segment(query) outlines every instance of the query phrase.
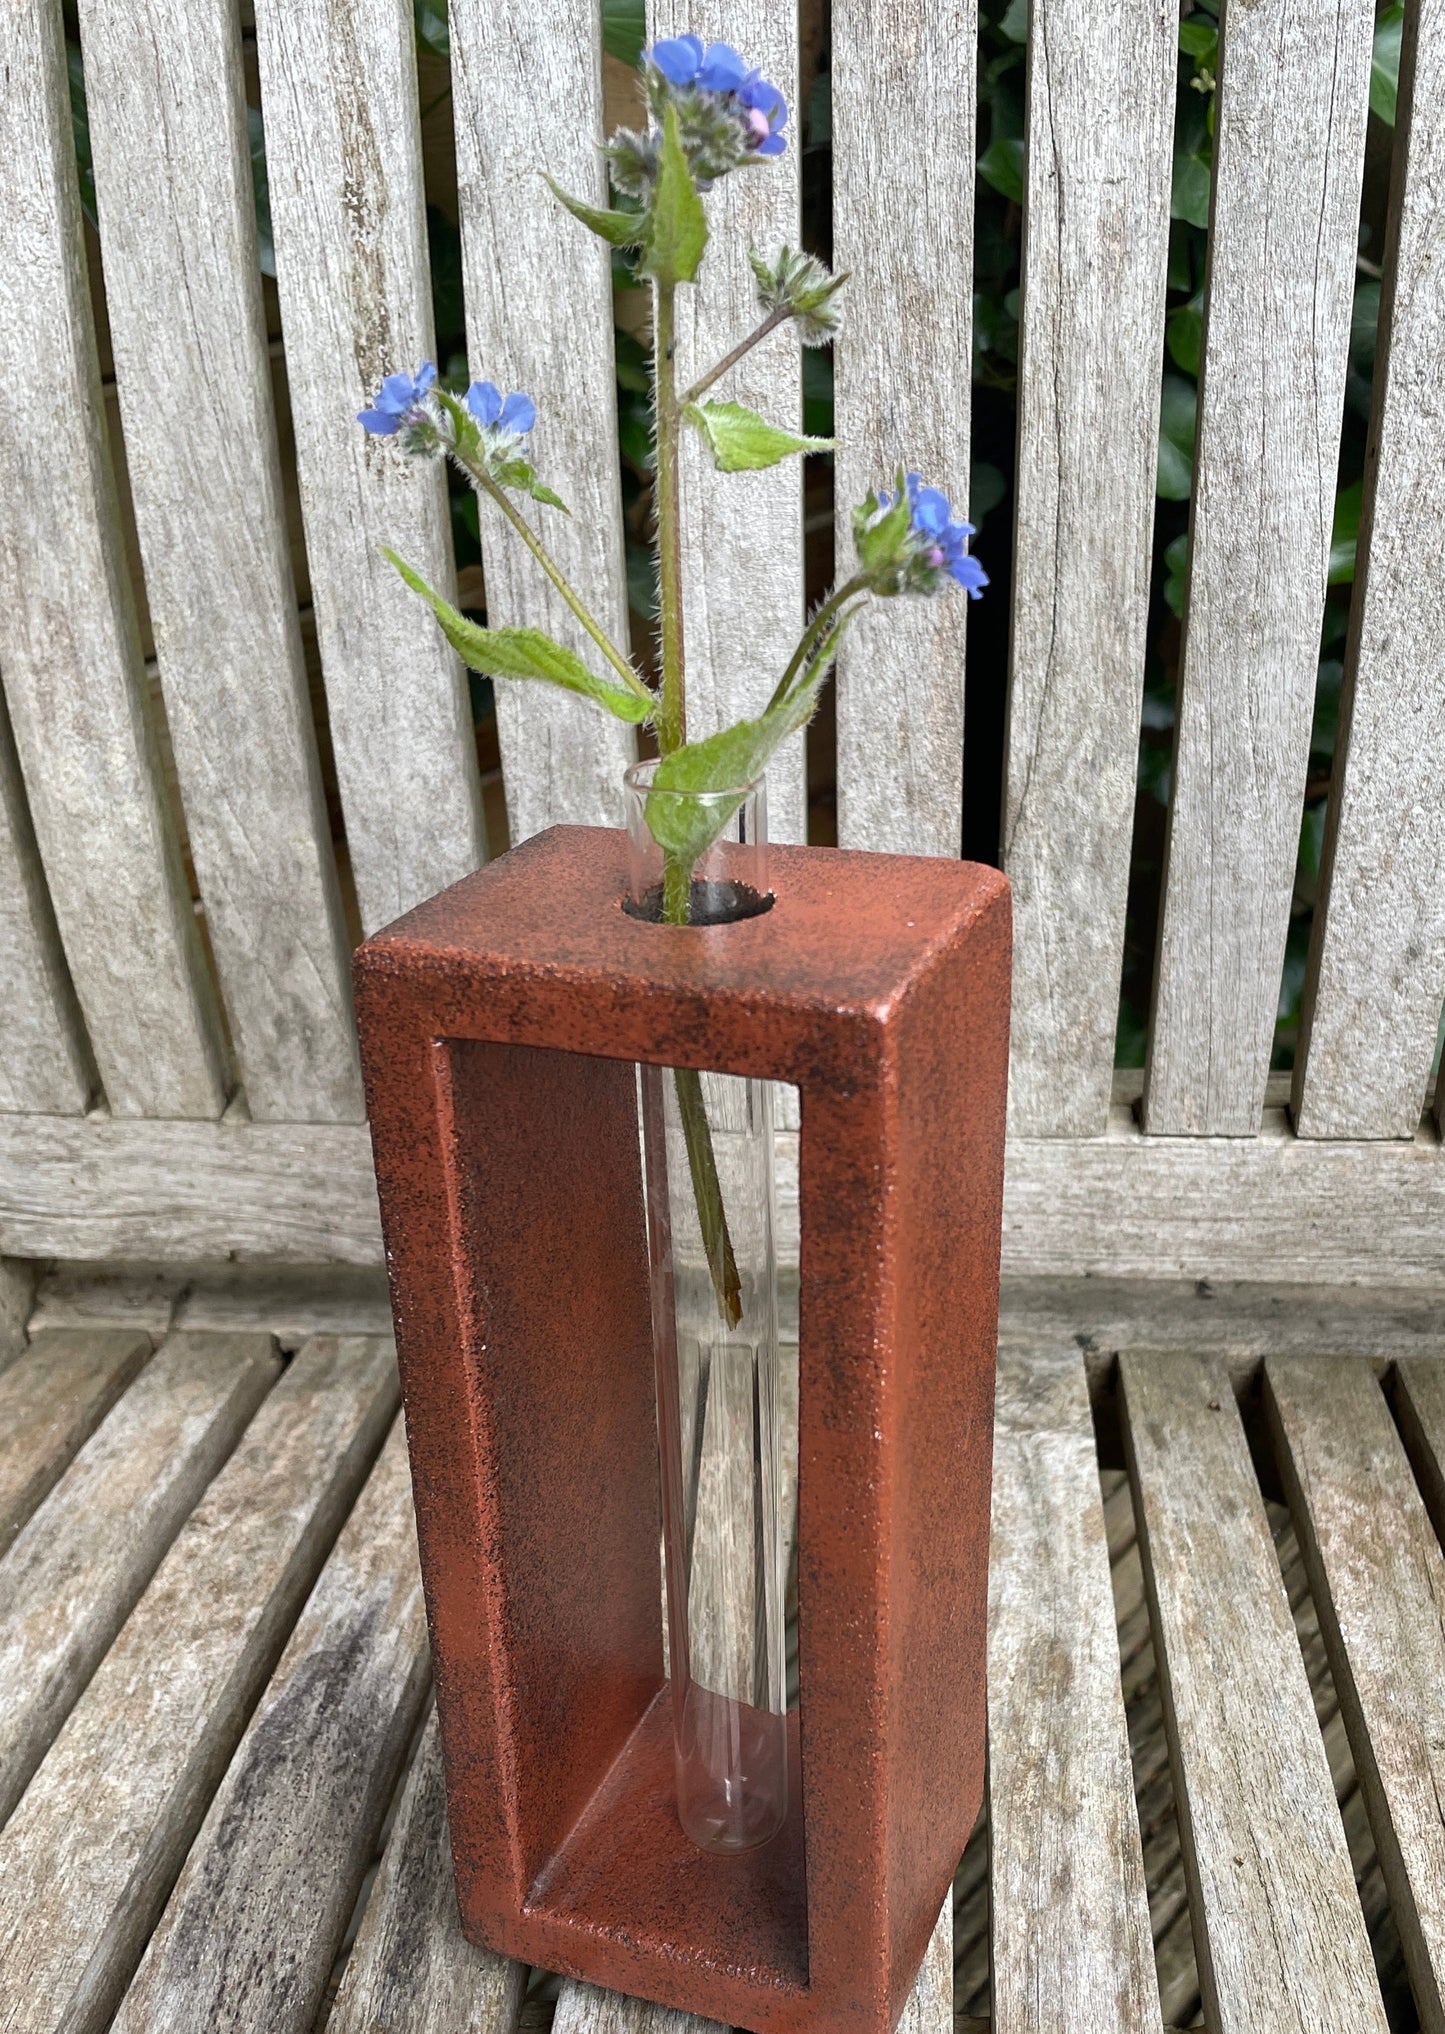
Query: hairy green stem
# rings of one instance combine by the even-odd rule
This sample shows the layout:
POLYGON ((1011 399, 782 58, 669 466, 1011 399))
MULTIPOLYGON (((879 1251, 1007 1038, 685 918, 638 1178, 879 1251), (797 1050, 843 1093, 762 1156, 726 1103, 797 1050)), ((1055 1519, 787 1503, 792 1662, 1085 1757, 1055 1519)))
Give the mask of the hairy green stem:
POLYGON ((653 695, 587 608, 556 564, 545 546, 498 483, 483 468, 462 461, 470 477, 498 506, 525 543, 580 624, 608 662, 634 694, 653 704, 653 695))
POLYGON ((695 402, 754 347, 780 325, 786 323, 793 315, 790 306, 779 306, 772 311, 754 331, 724 356, 679 399, 681 408, 695 402))
POLYGON ((790 660, 777 685, 769 702, 769 709, 778 705, 788 694, 794 681, 826 634, 830 623, 848 599, 867 590, 869 582, 866 574, 859 573, 839 587, 824 601, 806 627, 790 660))
MULTIPOLYGON (((741 1284, 722 1198, 721 1186, 699 1073, 695 1069, 674 1068, 674 1084, 703 1244, 721 1317, 726 1327, 736 1328, 742 1317, 741 1284)), ((680 857, 670 853, 664 857, 664 922, 679 924, 688 923, 692 870, 680 857)))
POLYGON ((685 646, 683 629, 679 449, 679 412, 675 376, 675 287, 658 281, 654 294, 654 396, 656 411, 656 504, 662 679, 660 704, 655 720, 660 752, 664 757, 686 742, 685 646))

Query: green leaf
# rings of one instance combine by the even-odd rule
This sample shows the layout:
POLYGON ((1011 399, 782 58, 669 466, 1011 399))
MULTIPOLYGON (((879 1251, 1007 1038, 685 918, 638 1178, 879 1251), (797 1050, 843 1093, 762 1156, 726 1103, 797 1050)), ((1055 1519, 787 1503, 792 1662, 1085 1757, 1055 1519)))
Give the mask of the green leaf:
POLYGON ((1163 555, 1166 573, 1163 589, 1163 598, 1176 617, 1182 617, 1187 581, 1188 533, 1180 533, 1166 548, 1163 555))
POLYGON ((394 552, 383 546, 383 553, 409 587, 430 605, 447 639, 470 668, 492 678, 537 678, 593 700, 624 721, 636 723, 647 719, 653 704, 640 683, 636 693, 615 680, 596 676, 575 653, 534 628, 485 629, 467 620, 394 552))
POLYGON ((1363 484, 1361 479, 1338 493, 1335 506, 1327 583, 1332 585, 1352 583, 1356 570, 1358 536, 1361 517, 1363 484))
POLYGON ((902 472, 897 476, 897 490, 889 509, 875 522, 868 521, 877 507, 877 496, 872 492, 863 505, 854 511, 853 528, 855 546, 861 567, 870 572, 885 568, 894 562, 911 525, 911 509, 902 472))
POLYGON ((494 477, 499 484, 522 491, 543 504, 557 508, 565 514, 571 514, 564 501, 537 479, 535 471, 529 463, 519 458, 504 462, 495 469, 494 477))
POLYGON ((732 402, 706 402, 686 405, 684 413, 706 439, 718 470, 725 472, 751 471, 772 467, 791 454, 832 450, 832 438, 809 437, 772 425, 754 411, 732 402))
POLYGON ((704 209, 682 146, 676 105, 670 100, 666 104, 657 180, 645 220, 646 230, 640 267, 665 286, 694 280, 709 238, 704 209))
POLYGON ((431 0, 414 0, 415 31, 419 41, 434 54, 443 58, 450 58, 449 29, 444 0, 442 6, 433 5, 431 0))
POLYGON ((594 233, 614 247, 623 248, 639 244, 643 237, 646 216, 641 213, 599 208, 587 204, 568 193, 545 171, 544 178, 557 200, 576 218, 594 233))
POLYGON ((1182 52, 1199 62, 1213 65, 1218 49, 1218 25, 1208 20, 1188 19, 1179 24, 1179 47, 1182 52))
POLYGON ((645 0, 603 0, 603 45, 607 53, 632 68, 638 65, 646 38, 645 0))
POLYGON ((1197 395, 1195 385, 1179 376, 1166 374, 1162 383, 1159 446, 1156 491, 1164 499, 1185 500, 1191 493, 1197 395))
POLYGON ((778 745, 811 719, 852 610, 841 615, 819 648, 805 677, 787 697, 756 719, 740 721, 718 733, 675 750, 658 764, 646 808, 647 823, 658 843, 690 867, 723 830, 741 803, 741 796, 730 802, 719 802, 715 794, 746 786, 760 778, 778 745))
POLYGON ((1369 102, 1371 111, 1392 128, 1396 120, 1401 45, 1404 16, 1403 4, 1394 4, 1382 11, 1376 19, 1373 44, 1369 102))
POLYGON ((1171 204, 1171 217, 1181 219, 1194 226, 1207 229, 1209 223, 1211 170, 1208 162, 1196 154, 1176 154, 1174 158, 1171 204))
POLYGON ((1008 200, 1021 204, 1024 198, 1025 144, 1021 138, 999 136, 994 139, 977 161, 978 175, 1008 200))
POLYGON ((999 32, 1008 40, 1018 44, 1026 44, 1029 24, 1029 0, 1010 0, 1008 5, 998 24, 999 32))
POLYGON ((1202 291, 1171 313, 1166 326, 1167 349, 1172 360, 1186 374, 1197 377, 1201 358, 1203 330, 1203 300, 1202 291))

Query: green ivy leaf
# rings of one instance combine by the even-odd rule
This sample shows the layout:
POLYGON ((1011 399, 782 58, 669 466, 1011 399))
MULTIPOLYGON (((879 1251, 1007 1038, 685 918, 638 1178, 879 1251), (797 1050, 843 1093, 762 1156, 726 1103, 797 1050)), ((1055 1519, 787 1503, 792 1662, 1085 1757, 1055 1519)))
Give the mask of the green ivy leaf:
POLYGON ((439 5, 433 5, 431 0, 414 0, 415 29, 418 40, 434 54, 442 58, 450 58, 449 26, 444 1, 439 5))
POLYGON ((1197 398, 1195 385, 1179 376, 1167 374, 1163 377, 1156 490, 1158 496, 1173 500, 1186 500, 1191 493, 1197 398))
POLYGON ((470 622, 426 583, 424 579, 391 550, 383 546, 383 553, 409 587, 430 605, 447 639, 470 668, 492 678, 535 678, 589 698, 626 722, 638 723, 648 718, 653 704, 640 685, 636 693, 615 680, 596 676, 576 654, 535 628, 487 629, 470 622))
POLYGON ((617 249, 638 245, 642 241, 645 227, 645 215, 640 213, 594 207, 568 193, 548 173, 543 172, 545 180, 556 198, 571 214, 598 236, 617 249))
POLYGON ((1373 43, 1369 103, 1370 109, 1387 125, 1393 127, 1396 121, 1401 45, 1404 17, 1403 4, 1394 4, 1382 11, 1376 19, 1373 43))
POLYGON ((1174 158, 1170 216, 1206 230, 1209 224, 1211 170, 1208 162, 1196 154, 1176 154, 1174 158))
POLYGON ((1182 52, 1199 62, 1213 66, 1218 48, 1218 27, 1214 22, 1192 18, 1179 23, 1179 47, 1182 52))
POLYGON ((998 136, 991 141, 989 146, 978 159, 977 173, 1005 198, 1021 205, 1024 198, 1025 159, 1025 144, 1022 138, 998 136))
POLYGON ((1170 314, 1166 328, 1167 349, 1172 360, 1185 374, 1197 377, 1200 365, 1203 333, 1203 297, 1201 291, 1170 314))
POLYGON ((1327 583, 1334 585, 1352 583, 1356 570, 1358 536, 1361 517, 1363 484, 1361 479, 1338 493, 1335 506, 1327 583))
POLYGON ((684 413, 706 439, 718 470, 725 472, 753 471, 771 467, 792 454, 832 450, 833 439, 802 435, 770 424, 753 410, 732 402, 706 402, 686 405, 684 413))
POLYGON ((1166 573, 1163 589, 1163 596, 1167 605, 1176 616, 1182 618, 1187 582, 1188 533, 1180 533, 1166 548, 1163 555, 1166 573))
POLYGON ((1010 0, 998 24, 999 32, 1008 40, 1021 45, 1027 43, 1029 18, 1029 0, 1010 0))
POLYGON ((646 224, 640 268, 666 286, 694 280, 709 238, 704 209, 682 146, 676 106, 669 100, 666 106, 657 180, 645 220, 646 224))
POLYGON ((633 69, 638 65, 646 38, 645 0, 603 0, 603 46, 607 53, 633 69))

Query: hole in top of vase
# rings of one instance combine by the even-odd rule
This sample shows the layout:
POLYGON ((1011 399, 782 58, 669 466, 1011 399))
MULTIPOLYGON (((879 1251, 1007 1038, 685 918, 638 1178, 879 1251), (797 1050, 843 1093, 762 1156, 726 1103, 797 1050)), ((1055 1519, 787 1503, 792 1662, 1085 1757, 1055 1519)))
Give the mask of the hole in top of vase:
MULTIPOLYGON (((770 910, 775 902, 773 892, 762 892, 747 883, 733 879, 695 879, 690 883, 688 926, 693 927, 722 925, 758 916, 770 910)), ((644 922, 659 924, 663 922, 663 885, 659 882, 648 888, 639 899, 631 896, 622 899, 622 909, 630 916, 644 922)))

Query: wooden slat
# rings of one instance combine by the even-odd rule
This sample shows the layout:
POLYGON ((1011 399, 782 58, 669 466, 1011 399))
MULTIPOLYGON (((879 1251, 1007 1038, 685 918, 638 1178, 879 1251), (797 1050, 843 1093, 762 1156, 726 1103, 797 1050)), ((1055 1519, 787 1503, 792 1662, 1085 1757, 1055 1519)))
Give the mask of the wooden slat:
POLYGON ((1424 1508, 1404 1448, 1373 1370, 1356 1359, 1270 1358, 1266 1365, 1266 1399, 1334 1680, 1422 2023, 1433 2034, 1445 2031, 1445 1579, 1445 1559, 1424 1508))
POLYGON ((74 1115, 85 1112, 95 1080, 77 1004, 64 959, 35 840, 5 704, 0 695, 0 981, 6 985, 0 1000, 0 1110, 74 1115))
MULTIPOLYGON (((452 0, 450 15, 453 91, 470 365, 472 376, 532 395, 539 415, 527 455, 573 513, 535 509, 536 522, 564 573, 620 648, 627 645, 609 256, 603 244, 560 210, 538 172, 545 168, 564 188, 594 204, 606 203, 602 162, 601 13, 589 0, 562 0, 542 11, 528 0, 452 0)), ((512 843, 560 821, 619 825, 622 815, 621 773, 636 752, 632 732, 598 710, 552 688, 518 682, 497 684, 497 713, 512 843)), ((595 661, 595 651, 497 511, 482 503, 481 532, 490 623, 539 625, 595 661)))
POLYGON ((0 1824, 8 1817, 58 1730, 186 1519, 281 1369, 270 1336, 179 1335, 172 1336, 81 1451, 26 1525, 0 1565, 0 1824))
POLYGON ((452 1874, 439 1734, 434 1711, 428 1720, 328 2026, 328 2034, 514 2034, 526 1979, 525 1967, 468 1943, 461 1933, 452 1874))
MULTIPOLYGON (((688 731, 693 740, 763 709, 794 648, 804 617, 802 464, 793 459, 765 472, 719 475, 694 432, 685 435, 682 466, 688 731)), ((729 43, 778 87, 788 101, 787 151, 781 158, 722 179, 706 198, 712 240, 695 288, 679 292, 677 362, 679 389, 684 389, 756 326, 761 316, 746 252, 799 246, 799 156, 806 122, 798 102, 798 12, 768 0, 654 0, 648 16, 653 39, 686 33, 729 43)), ((802 428, 800 347, 791 329, 773 334, 711 391, 716 399, 741 402, 790 430, 802 428)), ((768 767, 769 833, 776 841, 807 841, 804 743, 788 742, 768 767)))
POLYGON ((953 1901, 951 1890, 944 1902, 926 1950, 923 1961, 898 2023, 897 2034, 954 2034, 953 1901))
POLYGON ((398 1422, 324 1570, 265 1696, 227 1772, 132 1986, 113 2024, 116 2034, 193 2034, 193 2030, 310 2034, 428 1685, 429 1661, 404 1427, 398 1422))
MULTIPOLYGON (((7 10, 0 112, 0 160, 6 165, 6 201, 0 208, 0 380, 19 427, 0 470, 0 660, 32 817, 69 966, 110 1106, 117 1115, 218 1116, 225 1100, 225 1079, 213 1005, 174 839, 165 813, 132 600, 119 545, 83 249, 61 18, 47 0, 24 0, 7 10)), ((169 416, 164 359, 150 362, 152 400, 169 416)))
POLYGON ((1138 1817, 1120 1677, 1120 1658, 1092 1418, 1082 1355, 1066 1344, 1061 1352, 1000 1350, 996 1416, 989 1619, 989 1799, 992 1891, 993 2009, 995 2034, 1062 2034, 1076 2026, 1134 2034, 1161 2027, 1138 1817))
POLYGON ((80 18, 108 310, 131 490, 158 661, 190 840, 238 1065, 252 1116, 267 1120, 360 1120, 363 1114, 338 884, 321 787, 286 538, 257 252, 238 15, 228 0, 196 0, 179 17, 161 0, 115 8, 102 0, 81 0, 80 18))
POLYGON ((330 732, 363 931, 369 933, 481 864, 486 852, 470 706, 464 675, 426 608, 407 591, 378 549, 388 543, 442 590, 454 590, 445 480, 441 466, 409 461, 388 441, 367 439, 354 420, 389 372, 413 370, 434 352, 417 95, 413 9, 402 0, 337 0, 317 10, 260 0, 256 10, 271 212, 308 563, 330 714, 330 732))
POLYGON ((718 2023, 611 1992, 569 1981, 560 1990, 551 2034, 729 2034, 718 2023))
POLYGON ((0 1255, 0 1371, 4 1370, 24 1351, 27 1341, 27 1325, 32 1308, 36 1284, 36 1265, 31 1261, 0 1255))
POLYGON ((149 1335, 127 1330, 59 1330, 37 1335, 26 1352, 0 1374, 0 1556, 5 1553, 19 1531, 148 1359, 152 1346, 149 1335))
POLYGON ((2 2034, 95 2034, 108 2025, 298 1610, 381 1442, 398 1397, 390 1344, 357 1338, 317 1338, 297 1356, 172 1548, 70 1717, 0 1838, 0 1964, 8 1977, 0 2002, 2 2034))
POLYGON ((1258 1130, 1273 1036, 1297 854, 1333 515, 1352 302, 1374 9, 1368 0, 1260 0, 1223 20, 1208 291, 1178 725, 1145 1119, 1157 1132, 1252 1135, 1258 1130))
MULTIPOLYGON (((834 247, 836 266, 849 272, 845 330, 836 348, 837 557, 845 572, 852 561, 851 511, 874 485, 888 485, 900 461, 943 489, 963 514, 969 490, 975 96, 976 0, 835 0, 831 66, 834 147, 834 247)), ((845 847, 952 855, 960 853, 966 597, 954 588, 937 598, 879 602, 851 631, 837 670, 838 839, 845 847)))
POLYGON ((1439 759, 1445 748, 1445 579, 1421 563, 1445 549, 1445 411, 1440 388, 1441 333, 1445 331, 1445 216, 1438 197, 1445 180, 1445 11, 1436 0, 1409 9, 1395 145, 1395 180, 1381 313, 1376 408, 1368 457, 1353 618, 1337 747, 1337 770, 1295 1075, 1294 1115, 1301 1136, 1413 1136, 1431 1069, 1445 989, 1445 800, 1440 796, 1439 759))
POLYGON ((1402 1434, 1408 1448, 1426 1507, 1439 1539, 1445 1545, 1445 1365, 1418 1359, 1408 1359, 1395 1366, 1396 1408, 1402 1434))
POLYGON ((1161 4, 1103 10, 1041 0, 1032 17, 1019 388, 1020 418, 1008 749, 1002 851, 1014 898, 1014 1012, 1009 1119, 1023 1133, 1074 1137, 1102 1132, 1110 1103, 1135 795, 1154 509, 1177 50, 1177 7, 1161 4))
POLYGON ((1277 1558, 1226 1368, 1219 1357, 1126 1353, 1121 1359, 1128 1447, 1154 1631, 1206 2020, 1220 2034, 1270 2027, 1272 2034, 1386 2034, 1387 2025, 1327 1760, 1277 1558))

